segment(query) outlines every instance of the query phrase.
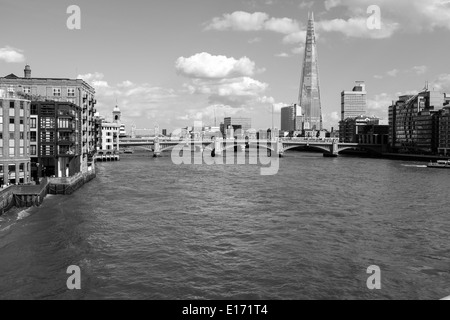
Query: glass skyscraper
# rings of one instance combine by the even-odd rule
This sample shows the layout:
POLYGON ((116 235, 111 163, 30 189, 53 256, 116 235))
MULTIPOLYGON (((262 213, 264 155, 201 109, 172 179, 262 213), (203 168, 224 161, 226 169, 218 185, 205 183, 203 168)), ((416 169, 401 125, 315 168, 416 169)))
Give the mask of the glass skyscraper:
POLYGON ((314 15, 310 13, 309 18, 305 50, 299 98, 299 105, 302 107, 304 119, 304 130, 322 130, 323 128, 320 92, 319 75, 318 58, 315 33, 314 20, 314 15))

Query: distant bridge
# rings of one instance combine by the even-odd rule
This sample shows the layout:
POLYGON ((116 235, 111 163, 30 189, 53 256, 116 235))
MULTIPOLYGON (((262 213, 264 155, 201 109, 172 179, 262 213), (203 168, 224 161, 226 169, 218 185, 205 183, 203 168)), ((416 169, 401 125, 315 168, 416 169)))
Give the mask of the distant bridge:
POLYGON ((282 155, 289 150, 299 148, 309 148, 314 150, 323 151, 325 157, 337 157, 340 152, 351 149, 365 149, 378 154, 382 154, 382 145, 374 144, 342 143, 337 139, 311 139, 305 138, 283 139, 264 140, 242 139, 230 139, 214 138, 211 140, 189 140, 191 139, 177 141, 166 139, 153 139, 123 139, 119 142, 121 147, 130 148, 142 148, 153 152, 154 156, 158 156, 162 153, 166 151, 172 150, 176 147, 182 148, 187 147, 193 148, 196 152, 202 152, 207 150, 214 151, 216 155, 221 155, 223 151, 234 148, 244 152, 247 147, 255 147, 268 149, 277 154, 282 155))

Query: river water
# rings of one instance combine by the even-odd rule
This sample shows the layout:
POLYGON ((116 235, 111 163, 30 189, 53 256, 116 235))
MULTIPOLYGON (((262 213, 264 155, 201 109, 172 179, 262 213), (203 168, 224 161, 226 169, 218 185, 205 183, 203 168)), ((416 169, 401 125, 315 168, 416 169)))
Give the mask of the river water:
POLYGON ((10 211, 0 218, 0 299, 315 299, 439 299, 450 295, 450 171, 424 168, 422 163, 343 157, 331 159, 318 154, 290 152, 281 160, 279 174, 272 176, 261 176, 258 166, 214 166, 174 165, 168 155, 153 160, 147 153, 123 156, 121 162, 97 164, 98 177, 71 196, 49 196, 40 208, 10 211), (67 268, 73 264, 81 268, 81 291, 68 291, 66 284, 68 277, 67 268), (372 291, 367 288, 367 268, 373 264, 381 268, 381 290, 372 291))

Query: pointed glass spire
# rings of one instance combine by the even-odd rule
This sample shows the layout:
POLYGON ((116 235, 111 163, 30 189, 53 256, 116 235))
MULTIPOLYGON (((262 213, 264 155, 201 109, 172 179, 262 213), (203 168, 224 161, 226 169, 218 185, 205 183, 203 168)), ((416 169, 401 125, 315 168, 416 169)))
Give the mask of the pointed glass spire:
POLYGON ((306 40, 302 74, 299 98, 299 104, 302 108, 304 119, 304 129, 323 130, 320 90, 319 73, 318 58, 315 33, 314 18, 314 13, 308 13, 308 26, 306 40))

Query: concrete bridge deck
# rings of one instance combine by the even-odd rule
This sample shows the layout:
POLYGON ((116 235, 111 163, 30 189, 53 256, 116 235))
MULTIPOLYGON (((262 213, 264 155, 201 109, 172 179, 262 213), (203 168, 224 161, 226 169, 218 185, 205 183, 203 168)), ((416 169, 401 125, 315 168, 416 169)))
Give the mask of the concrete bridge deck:
POLYGON ((254 146, 265 148, 282 155, 287 151, 296 148, 305 147, 323 151, 325 156, 336 156, 344 150, 361 148, 369 150, 373 152, 382 154, 382 145, 373 145, 353 143, 342 143, 335 139, 320 139, 302 138, 265 140, 245 139, 213 139, 209 140, 170 140, 166 139, 162 140, 158 139, 125 139, 120 142, 121 147, 129 148, 134 147, 142 148, 154 152, 154 156, 159 156, 162 152, 172 150, 177 147, 181 148, 190 146, 197 151, 211 150, 220 155, 223 151, 234 147, 238 147, 243 151, 247 145, 251 147, 254 146))

